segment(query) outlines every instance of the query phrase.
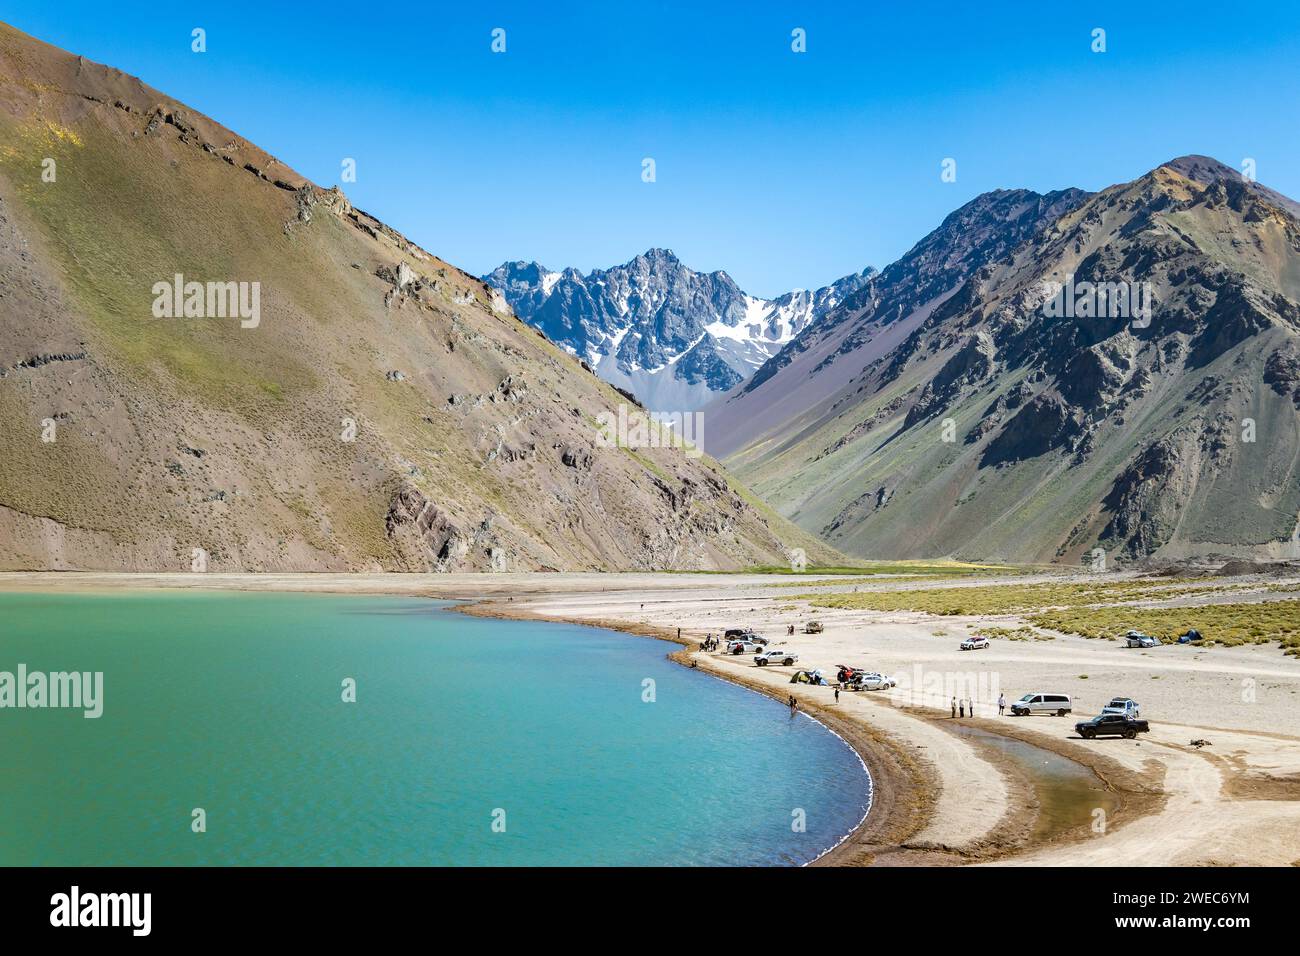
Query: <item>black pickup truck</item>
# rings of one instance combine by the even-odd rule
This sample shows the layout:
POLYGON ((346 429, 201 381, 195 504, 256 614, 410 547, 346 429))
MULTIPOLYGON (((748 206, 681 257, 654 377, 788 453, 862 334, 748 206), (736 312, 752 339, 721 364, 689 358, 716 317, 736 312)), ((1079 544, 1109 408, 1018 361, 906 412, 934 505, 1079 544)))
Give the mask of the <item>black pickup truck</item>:
POLYGON ((1083 738, 1088 739, 1105 736, 1120 736, 1130 739, 1135 738, 1138 733, 1149 732, 1149 725, 1146 720, 1131 718, 1121 714, 1103 714, 1086 721, 1080 722, 1075 725, 1076 732, 1083 738))

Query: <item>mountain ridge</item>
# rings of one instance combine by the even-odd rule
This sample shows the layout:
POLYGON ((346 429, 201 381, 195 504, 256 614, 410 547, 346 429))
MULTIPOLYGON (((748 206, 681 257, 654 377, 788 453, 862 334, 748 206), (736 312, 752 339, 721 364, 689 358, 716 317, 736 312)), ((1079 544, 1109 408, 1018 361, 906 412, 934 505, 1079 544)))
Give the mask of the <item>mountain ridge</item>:
POLYGON ((838 357, 866 346, 862 333, 877 333, 880 348, 893 347, 899 338, 963 283, 966 277, 1087 194, 1080 190, 1068 189, 1040 195, 1029 190, 995 190, 979 195, 945 217, 941 224, 814 327, 810 327, 767 363, 740 389, 713 402, 706 410, 713 425, 706 445, 714 454, 727 455, 755 438, 758 428, 778 424, 771 411, 775 405, 790 406, 789 394, 758 394, 775 374, 798 359, 811 364, 810 371, 834 364, 838 357), (884 320, 867 328, 877 318, 884 320))
MULTIPOLYGON (((705 409, 713 426, 705 442, 782 512, 853 554, 895 557, 963 556, 1026 561, 1078 561, 1098 547, 1121 562, 1211 554, 1274 557, 1297 551, 1300 360, 1300 231, 1291 200, 1206 157, 1187 156, 1094 194, 1074 192, 1043 208, 1034 228, 1007 232, 1008 219, 986 221, 998 255, 962 259, 958 271, 929 275, 907 257, 881 271, 885 295, 875 303, 850 303, 796 340, 746 387, 705 409), (1152 292, 1156 306, 1147 320, 1092 312, 1053 318, 1049 301, 1076 280, 1081 288, 1152 292), (771 414, 760 399, 775 394, 771 414)), ((917 247, 933 241, 949 266, 958 245, 939 228, 917 247)))

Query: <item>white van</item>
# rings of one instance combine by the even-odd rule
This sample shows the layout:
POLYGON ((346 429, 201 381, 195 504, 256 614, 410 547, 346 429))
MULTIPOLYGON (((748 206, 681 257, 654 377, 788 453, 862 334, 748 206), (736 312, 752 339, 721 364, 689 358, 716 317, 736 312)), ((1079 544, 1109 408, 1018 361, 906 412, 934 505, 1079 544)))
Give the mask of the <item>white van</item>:
POLYGON ((1049 713, 1058 716, 1064 716, 1072 711, 1072 701, 1068 695, 1047 693, 1029 693, 1010 704, 1011 713, 1016 716, 1022 716, 1033 713, 1049 713))

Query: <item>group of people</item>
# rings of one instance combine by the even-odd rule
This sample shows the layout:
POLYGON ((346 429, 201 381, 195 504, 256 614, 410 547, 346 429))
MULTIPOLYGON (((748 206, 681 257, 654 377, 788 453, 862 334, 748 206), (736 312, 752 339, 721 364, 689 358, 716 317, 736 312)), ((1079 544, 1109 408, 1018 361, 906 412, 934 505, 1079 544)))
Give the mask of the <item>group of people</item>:
POLYGON ((703 650, 708 651, 716 650, 720 645, 720 641, 711 632, 702 643, 701 646, 703 650))
MULTIPOLYGON (((968 698, 959 700, 954 696, 951 700, 951 716, 954 718, 970 716, 975 716, 973 699, 968 698)), ((999 717, 1005 714, 1006 699, 1004 694, 1000 694, 997 703, 999 717)))

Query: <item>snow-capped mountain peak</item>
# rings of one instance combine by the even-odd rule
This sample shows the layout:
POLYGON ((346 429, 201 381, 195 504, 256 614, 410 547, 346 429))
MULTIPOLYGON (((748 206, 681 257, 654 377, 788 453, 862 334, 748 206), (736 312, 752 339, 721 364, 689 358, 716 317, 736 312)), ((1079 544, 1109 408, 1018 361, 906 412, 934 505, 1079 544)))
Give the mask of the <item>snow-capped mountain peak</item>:
POLYGON ((737 386, 805 328, 870 281, 876 271, 869 268, 815 291, 795 290, 771 300, 745 294, 726 272, 700 273, 684 265, 670 249, 653 248, 622 265, 583 274, 570 267, 556 273, 535 262, 506 262, 483 278, 501 292, 520 318, 535 326, 568 351, 580 357, 609 382, 634 393, 651 411, 680 412, 697 410, 716 395, 737 386))

